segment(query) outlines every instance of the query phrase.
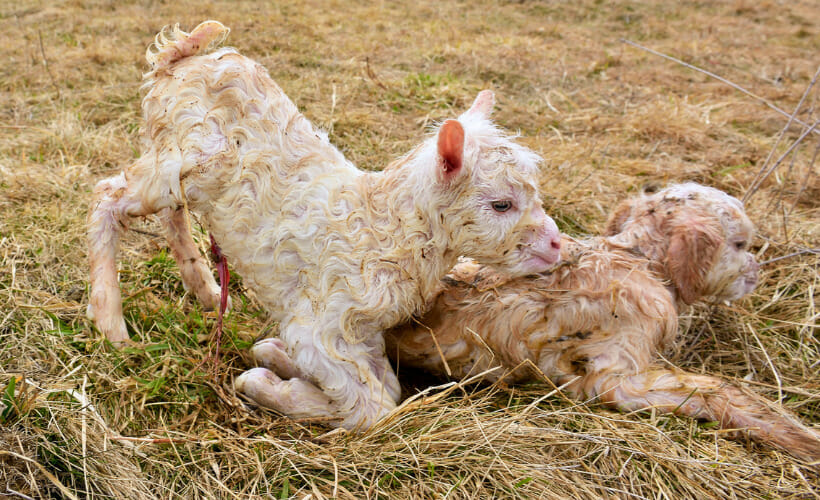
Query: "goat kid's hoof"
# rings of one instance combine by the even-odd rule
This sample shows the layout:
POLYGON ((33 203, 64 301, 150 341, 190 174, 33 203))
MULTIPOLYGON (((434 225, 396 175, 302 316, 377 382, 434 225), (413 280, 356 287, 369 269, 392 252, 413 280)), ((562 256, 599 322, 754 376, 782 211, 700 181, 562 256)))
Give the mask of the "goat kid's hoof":
POLYGON ((243 394, 254 403, 262 407, 277 411, 292 418, 334 417, 338 411, 332 400, 317 387, 311 383, 297 378, 287 380, 283 380, 270 370, 259 367, 246 371, 235 380, 234 385, 236 391, 243 394))
MULTIPOLYGON (((202 306, 205 311, 214 312, 218 311, 219 309, 221 298, 221 292, 218 288, 217 291, 210 293, 201 299, 202 306)), ((232 299, 230 295, 228 295, 226 305, 225 314, 232 310, 232 299)))
POLYGON ((282 387, 283 381, 273 372, 265 368, 258 367, 245 372, 235 379, 234 384, 235 391, 242 394, 255 404, 263 407, 283 412, 281 397, 282 387))
POLYGON ((89 304, 86 311, 86 317, 93 322, 97 328, 115 348, 120 349, 132 343, 130 339, 124 319, 122 317, 114 318, 105 318, 107 317, 98 318, 91 304, 89 304))
POLYGON ((244 394, 254 400, 253 394, 256 393, 258 388, 270 385, 275 385, 282 381, 276 374, 266 368, 257 367, 245 372, 235 379, 234 386, 236 391, 244 394))
POLYGON ((300 377, 301 372, 294 364, 287 352, 286 344, 280 338, 267 338, 261 340, 252 346, 251 350, 251 354, 257 365, 273 371, 279 376, 285 379, 297 378, 300 377))

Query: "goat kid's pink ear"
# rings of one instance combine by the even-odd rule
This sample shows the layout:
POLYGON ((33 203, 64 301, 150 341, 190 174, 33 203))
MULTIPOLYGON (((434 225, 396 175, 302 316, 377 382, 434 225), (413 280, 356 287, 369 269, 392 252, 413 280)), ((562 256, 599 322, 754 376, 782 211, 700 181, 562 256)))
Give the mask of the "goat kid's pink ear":
POLYGON ((462 169, 463 163, 464 141, 464 130, 461 124, 456 120, 451 119, 444 122, 439 131, 438 136, 438 151, 439 163, 438 176, 440 181, 447 182, 455 178, 462 169))
POLYGON ((478 95, 470 108, 465 114, 476 114, 489 119, 495 105, 495 99, 493 91, 489 90, 483 90, 478 95))
POLYGON ((604 236, 613 236, 622 232, 624 224, 625 224, 631 215, 632 209, 632 200, 625 200, 619 204, 612 214, 609 218, 604 232, 604 236))

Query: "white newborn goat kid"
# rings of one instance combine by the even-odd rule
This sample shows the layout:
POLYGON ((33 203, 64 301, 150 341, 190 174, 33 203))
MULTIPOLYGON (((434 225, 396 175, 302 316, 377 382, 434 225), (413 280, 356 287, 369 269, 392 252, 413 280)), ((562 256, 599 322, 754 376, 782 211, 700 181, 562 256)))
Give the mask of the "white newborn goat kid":
POLYGON ((261 345, 269 356, 273 350, 294 362, 300 377, 284 380, 265 368, 251 369, 236 380, 236 388, 260 404, 297 418, 328 417, 347 429, 370 427, 395 406, 401 390, 384 352, 383 331, 417 314, 436 291, 440 280, 463 254, 516 276, 543 271, 558 262, 560 241, 556 225, 543 211, 536 187, 537 155, 508 138, 487 119, 495 103, 492 91, 481 91, 470 109, 456 120, 446 120, 432 137, 380 172, 359 171, 304 117, 260 65, 227 47, 199 57, 197 53, 229 31, 220 23, 207 20, 188 34, 176 28, 159 34, 146 56, 153 69, 146 74, 142 156, 120 174, 97 184, 89 220, 91 287, 89 315, 112 343, 119 344, 129 339, 122 313, 115 258, 119 237, 131 218, 160 212, 170 245, 185 284, 207 308, 219 303, 219 287, 193 242, 185 208, 197 212, 243 281, 280 325, 280 339, 261 345))

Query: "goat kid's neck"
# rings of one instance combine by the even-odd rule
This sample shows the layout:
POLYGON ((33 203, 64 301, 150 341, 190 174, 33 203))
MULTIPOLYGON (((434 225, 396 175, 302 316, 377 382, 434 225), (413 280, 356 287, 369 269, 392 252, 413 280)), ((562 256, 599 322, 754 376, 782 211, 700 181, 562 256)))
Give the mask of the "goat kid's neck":
POLYGON ((381 172, 367 172, 359 178, 359 189, 362 196, 364 210, 369 219, 371 230, 384 240, 392 242, 392 249, 383 255, 383 259, 395 262, 414 280, 418 282, 422 296, 428 299, 439 286, 439 281, 456 263, 460 253, 448 230, 446 209, 453 200, 455 193, 446 191, 432 181, 425 183, 418 182, 421 176, 414 175, 412 161, 416 155, 412 154, 398 162, 404 165, 391 165, 381 172))
POLYGON ((679 312, 684 304, 679 300, 678 285, 669 275, 666 265, 666 257, 670 240, 653 225, 636 225, 632 227, 626 227, 622 232, 615 235, 606 237, 605 241, 615 250, 626 251, 647 261, 649 270, 668 284, 666 286, 679 312))

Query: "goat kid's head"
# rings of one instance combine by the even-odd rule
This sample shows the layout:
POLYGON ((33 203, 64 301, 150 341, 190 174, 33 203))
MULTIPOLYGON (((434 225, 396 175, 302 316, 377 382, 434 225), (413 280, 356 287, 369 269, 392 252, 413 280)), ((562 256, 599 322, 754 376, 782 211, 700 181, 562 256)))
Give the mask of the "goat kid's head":
POLYGON ((609 235, 630 232, 640 241, 640 247, 649 258, 663 262, 667 277, 675 287, 682 302, 690 304, 705 297, 715 301, 735 300, 753 291, 758 281, 758 265, 753 254, 748 251, 754 234, 754 228, 739 200, 717 189, 692 183, 671 186, 652 195, 623 202, 611 216, 607 229, 609 235))
POLYGON ((513 276, 529 274, 545 271, 557 263, 560 257, 560 236, 555 222, 544 212, 536 185, 540 157, 502 132, 489 120, 494 104, 494 94, 486 90, 479 93, 471 108, 457 119, 446 120, 438 129, 433 147, 425 148, 423 165, 417 174, 425 177, 433 212, 429 215, 442 225, 449 240, 448 247, 459 255, 473 258, 513 276))

